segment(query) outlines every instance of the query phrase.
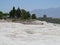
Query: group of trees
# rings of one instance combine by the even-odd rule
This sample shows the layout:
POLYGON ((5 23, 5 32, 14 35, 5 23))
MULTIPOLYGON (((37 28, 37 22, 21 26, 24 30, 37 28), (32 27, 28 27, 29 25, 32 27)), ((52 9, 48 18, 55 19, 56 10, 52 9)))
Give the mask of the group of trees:
POLYGON ((15 7, 13 7, 13 8, 9 13, 9 18, 16 18, 27 19, 36 19, 36 15, 34 14, 30 15, 32 14, 28 13, 30 12, 23 9, 17 8, 19 9, 15 9, 15 7))
POLYGON ((9 13, 9 17, 12 18, 17 18, 21 17, 21 12, 19 8, 16 10, 14 6, 13 8, 9 13))
POLYGON ((3 13, 1 10, 0 13, 0 19, 6 18, 10 15, 7 13, 3 13))
POLYGON ((55 23, 60 24, 60 18, 57 18, 47 17, 46 13, 45 15, 44 13, 43 17, 36 18, 41 21, 51 22, 49 23, 55 23))
POLYGON ((7 19, 10 18, 10 19, 16 19, 16 18, 19 19, 20 18, 20 19, 37 19, 43 21, 51 22, 51 23, 59 23, 60 24, 60 19, 59 18, 51 18, 51 17, 47 17, 46 13, 45 15, 43 15, 43 17, 40 17, 38 19, 35 14, 30 14, 30 12, 23 9, 18 8, 18 9, 15 9, 15 7, 13 7, 13 9, 9 13, 4 13, 0 11, 0 19, 6 19, 7 18, 7 19), (7 17, 8 17, 8 18, 7 17))

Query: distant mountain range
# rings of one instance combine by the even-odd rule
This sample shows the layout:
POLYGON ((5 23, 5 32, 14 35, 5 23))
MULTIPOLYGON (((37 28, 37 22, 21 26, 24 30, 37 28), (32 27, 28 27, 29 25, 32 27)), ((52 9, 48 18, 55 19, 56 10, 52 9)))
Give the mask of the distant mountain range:
POLYGON ((34 13, 39 17, 41 17, 45 14, 49 17, 60 18, 60 6, 59 8, 55 8, 43 9, 37 9, 30 11, 31 14, 34 13))

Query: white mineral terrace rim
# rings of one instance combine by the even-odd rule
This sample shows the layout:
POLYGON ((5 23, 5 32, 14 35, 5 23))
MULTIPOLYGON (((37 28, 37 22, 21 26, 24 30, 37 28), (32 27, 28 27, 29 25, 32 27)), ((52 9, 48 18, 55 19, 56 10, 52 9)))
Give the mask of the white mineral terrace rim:
MULTIPOLYGON (((43 21, 44 25, 39 25, 41 24, 37 25, 27 25, 26 23, 26 25, 19 23, 5 22, 0 22, 0 45, 60 45, 60 25, 59 24, 55 24, 49 23, 43 21)), ((40 23, 41 23, 41 21, 35 21, 33 22, 40 23)))

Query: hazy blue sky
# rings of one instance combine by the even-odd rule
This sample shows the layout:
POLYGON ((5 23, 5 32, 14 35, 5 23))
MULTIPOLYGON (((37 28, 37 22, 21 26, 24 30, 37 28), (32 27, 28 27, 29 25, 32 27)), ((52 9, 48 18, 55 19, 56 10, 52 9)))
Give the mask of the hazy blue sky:
POLYGON ((14 6, 17 8, 18 7, 23 8, 27 10, 42 9, 53 8, 60 7, 60 0, 0 0, 0 10, 4 12, 7 12, 12 9, 13 5, 14 6))

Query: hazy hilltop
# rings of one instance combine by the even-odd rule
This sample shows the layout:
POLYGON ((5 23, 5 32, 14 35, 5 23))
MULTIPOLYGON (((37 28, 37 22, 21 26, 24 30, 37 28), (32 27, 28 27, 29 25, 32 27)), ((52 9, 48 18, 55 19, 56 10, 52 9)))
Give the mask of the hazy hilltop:
POLYGON ((56 8, 52 8, 44 9, 36 9, 31 11, 30 13, 35 13, 36 15, 41 17, 42 16, 45 14, 49 17, 53 17, 58 18, 60 17, 59 14, 60 16, 60 7, 56 8))

